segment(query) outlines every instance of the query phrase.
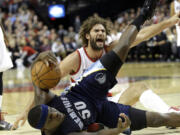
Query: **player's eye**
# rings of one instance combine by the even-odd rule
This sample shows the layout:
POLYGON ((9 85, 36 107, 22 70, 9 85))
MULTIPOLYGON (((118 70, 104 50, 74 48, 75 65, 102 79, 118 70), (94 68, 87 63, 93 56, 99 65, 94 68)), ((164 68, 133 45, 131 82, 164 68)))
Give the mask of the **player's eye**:
POLYGON ((96 29, 95 32, 96 32, 100 31, 96 29))

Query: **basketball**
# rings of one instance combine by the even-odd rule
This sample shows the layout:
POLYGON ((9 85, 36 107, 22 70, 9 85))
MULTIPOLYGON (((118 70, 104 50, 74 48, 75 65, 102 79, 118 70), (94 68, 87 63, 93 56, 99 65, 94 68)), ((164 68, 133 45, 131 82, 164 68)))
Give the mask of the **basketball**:
POLYGON ((31 69, 31 78, 33 83, 37 86, 42 89, 50 89, 56 86, 60 80, 60 71, 58 67, 57 69, 57 66, 52 65, 48 66, 44 63, 41 61, 39 61, 35 63, 34 64, 31 69))

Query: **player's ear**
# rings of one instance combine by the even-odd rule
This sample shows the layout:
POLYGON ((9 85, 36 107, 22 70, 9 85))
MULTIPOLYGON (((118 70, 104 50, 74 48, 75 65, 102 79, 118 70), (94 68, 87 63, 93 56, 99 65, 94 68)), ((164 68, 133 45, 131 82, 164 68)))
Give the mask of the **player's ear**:
POLYGON ((86 39, 89 40, 90 39, 90 35, 88 34, 86 34, 86 39))

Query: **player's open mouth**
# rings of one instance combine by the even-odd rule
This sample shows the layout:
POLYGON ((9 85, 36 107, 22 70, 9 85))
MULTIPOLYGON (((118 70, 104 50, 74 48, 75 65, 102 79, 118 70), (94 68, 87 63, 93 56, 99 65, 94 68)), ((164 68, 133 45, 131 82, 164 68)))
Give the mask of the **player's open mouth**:
POLYGON ((104 43, 104 40, 102 39, 97 39, 96 42, 99 43, 104 43))

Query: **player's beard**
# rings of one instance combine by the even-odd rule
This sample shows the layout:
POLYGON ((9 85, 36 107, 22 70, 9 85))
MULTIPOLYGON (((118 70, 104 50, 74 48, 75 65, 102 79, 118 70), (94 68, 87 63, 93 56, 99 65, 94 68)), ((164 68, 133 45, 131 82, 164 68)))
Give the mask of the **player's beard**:
POLYGON ((104 48, 104 44, 103 46, 98 46, 96 42, 96 39, 94 39, 90 38, 90 44, 93 50, 98 51, 102 50, 104 48))

